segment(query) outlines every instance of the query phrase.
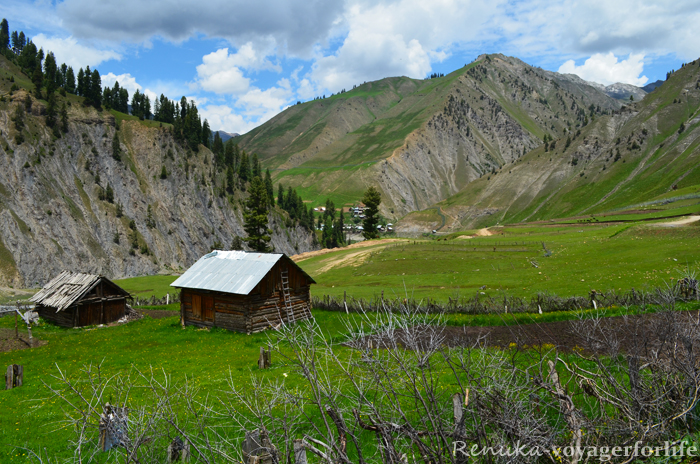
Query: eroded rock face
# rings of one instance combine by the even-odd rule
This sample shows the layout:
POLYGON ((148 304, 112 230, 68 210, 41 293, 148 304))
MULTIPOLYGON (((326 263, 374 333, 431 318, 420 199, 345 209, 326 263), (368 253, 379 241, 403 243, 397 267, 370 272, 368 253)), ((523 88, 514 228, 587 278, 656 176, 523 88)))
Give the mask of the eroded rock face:
MULTIPOLYGON (((69 132, 56 140, 45 125, 40 109, 26 114, 25 143, 15 144, 16 130, 10 116, 18 102, 4 103, 0 110, 0 282, 17 286, 34 286, 42 284, 63 269, 104 274, 114 278, 183 270, 214 247, 229 249, 234 236, 244 236, 242 213, 245 193, 237 192, 231 200, 219 195, 223 175, 215 171, 211 152, 203 147, 198 153, 189 153, 176 143, 167 129, 146 127, 134 121, 123 121, 119 126, 108 112, 73 105, 69 110, 69 132), (120 140, 120 160, 112 157, 112 143, 115 132, 120 140), (112 203, 106 197, 108 188, 114 193, 112 203), (160 178, 163 165, 168 173, 166 179, 160 178)), ((301 228, 283 228, 284 219, 274 212, 271 216, 274 249, 291 255, 312 249, 312 235, 301 228)), ((34 100, 32 108, 42 106, 34 100)))

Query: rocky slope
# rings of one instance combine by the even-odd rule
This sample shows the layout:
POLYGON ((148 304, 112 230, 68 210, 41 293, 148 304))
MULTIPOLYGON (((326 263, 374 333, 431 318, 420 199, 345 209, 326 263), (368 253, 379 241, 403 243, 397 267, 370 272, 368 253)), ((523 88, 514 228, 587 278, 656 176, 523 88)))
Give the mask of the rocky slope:
POLYGON ((363 84, 350 91, 290 108, 260 127, 236 139, 242 147, 258 153, 266 164, 275 169, 276 180, 296 187, 319 203, 329 196, 338 204, 350 204, 358 200, 368 185, 377 185, 383 193, 382 214, 394 218, 428 207, 458 192, 476 180, 516 160, 542 144, 545 137, 557 139, 585 124, 589 118, 611 113, 623 104, 588 83, 532 67, 517 59, 500 55, 483 55, 473 63, 442 78, 427 80, 395 78, 363 84))
MULTIPOLYGON (((234 236, 243 236, 242 203, 246 193, 236 192, 233 196, 221 195, 222 175, 213 169, 212 153, 204 147, 192 154, 175 143, 169 130, 151 122, 148 128, 142 122, 125 120, 118 124, 112 113, 82 106, 80 98, 70 95, 60 100, 68 103, 69 131, 57 139, 45 123, 46 103, 31 97, 22 89, 10 93, 9 76, 17 71, 5 61, 1 65, 0 98, 0 283, 22 286, 41 285, 62 269, 101 273, 113 278, 182 270, 213 248, 229 248, 234 236), (29 97, 30 107, 24 119, 23 144, 15 139, 19 131, 12 119, 17 107, 26 105, 29 97), (121 160, 112 156, 112 143, 115 133, 120 141, 121 160), (113 199, 107 197, 107 190, 113 191, 113 199), (163 165, 167 176, 161 178, 163 165)), ((300 228, 286 228, 284 214, 276 210, 271 216, 275 250, 292 254, 312 249, 312 235, 300 228)))
POLYGON ((632 102, 614 113, 593 116, 588 124, 557 139, 546 147, 538 147, 521 158, 470 184, 457 194, 439 203, 431 210, 407 215, 397 226, 397 231, 407 233, 426 232, 436 227, 435 212, 438 207, 445 220, 441 232, 512 222, 540 220, 577 215, 590 215, 643 203, 656 199, 684 198, 696 191, 700 182, 700 60, 696 60, 675 73, 662 85, 638 102, 632 102))

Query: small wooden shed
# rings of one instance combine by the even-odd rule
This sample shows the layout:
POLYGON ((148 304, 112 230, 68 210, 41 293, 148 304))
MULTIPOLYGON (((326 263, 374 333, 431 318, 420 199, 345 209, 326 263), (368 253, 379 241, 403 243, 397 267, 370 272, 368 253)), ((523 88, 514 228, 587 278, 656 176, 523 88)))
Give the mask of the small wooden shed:
POLYGON ((214 251, 201 258, 170 286, 181 288, 181 324, 202 327, 219 327, 248 334, 258 332, 281 323, 291 323, 312 317, 310 303, 310 285, 316 282, 285 254, 236 251, 214 251))
POLYGON ((109 323, 117 321, 126 314, 126 300, 132 296, 105 276, 64 271, 48 283, 29 300, 36 304, 35 309, 40 317, 61 326, 68 327, 79 327, 109 323))

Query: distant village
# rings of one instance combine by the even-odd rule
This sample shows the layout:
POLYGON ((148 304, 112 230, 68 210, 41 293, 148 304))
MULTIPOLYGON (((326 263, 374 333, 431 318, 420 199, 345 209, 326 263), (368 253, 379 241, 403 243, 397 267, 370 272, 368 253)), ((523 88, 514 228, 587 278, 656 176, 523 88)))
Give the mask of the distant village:
MULTIPOLYGON (((343 214, 348 213, 351 215, 354 220, 355 224, 344 224, 344 230, 351 232, 361 232, 365 229, 360 222, 365 218, 365 214, 364 214, 366 206, 361 203, 359 205, 351 207, 342 208, 343 214)), ((377 224, 377 230, 383 232, 393 232, 393 223, 377 224)), ((313 209, 315 213, 323 213, 327 210, 324 206, 320 206, 313 209)), ((324 225, 322 224, 316 227, 317 230, 324 230, 324 225)))

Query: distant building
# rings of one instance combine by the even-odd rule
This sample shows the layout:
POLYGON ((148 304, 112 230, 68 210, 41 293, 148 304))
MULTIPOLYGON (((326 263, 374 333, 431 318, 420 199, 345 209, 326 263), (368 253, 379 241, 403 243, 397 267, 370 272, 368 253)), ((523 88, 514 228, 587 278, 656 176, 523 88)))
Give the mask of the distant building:
POLYGON ((121 319, 126 313, 126 300, 132 296, 104 276, 64 271, 48 283, 29 300, 35 303, 35 309, 40 317, 60 326, 69 327, 79 327, 111 323, 121 319))
POLYGON ((236 251, 214 251, 201 258, 170 286, 181 288, 181 324, 202 327, 217 327, 250 334, 283 324, 311 318, 310 285, 316 282, 285 254, 236 251))

